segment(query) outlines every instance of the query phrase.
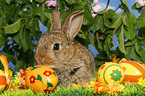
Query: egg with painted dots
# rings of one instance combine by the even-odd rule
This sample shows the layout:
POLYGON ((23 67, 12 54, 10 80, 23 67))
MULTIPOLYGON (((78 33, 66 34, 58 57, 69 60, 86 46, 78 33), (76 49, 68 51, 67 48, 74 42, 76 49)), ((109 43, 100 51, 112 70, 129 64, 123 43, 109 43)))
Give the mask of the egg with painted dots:
POLYGON ((98 71, 97 75, 98 81, 106 83, 112 83, 110 82, 117 83, 122 83, 124 79, 124 71, 122 67, 118 64, 113 62, 107 62, 101 66, 98 71))
POLYGON ((137 83, 138 81, 138 79, 143 78, 145 78, 145 67, 141 66, 143 65, 139 63, 131 60, 122 59, 124 60, 121 60, 120 65, 123 69, 124 67, 124 71, 125 75, 124 78, 124 82, 130 82, 137 83))
POLYGON ((54 89, 57 85, 58 81, 58 77, 54 70, 49 67, 42 65, 38 65, 34 67, 29 67, 27 72, 25 80, 26 86, 33 90, 35 92, 46 92, 53 91, 54 89))

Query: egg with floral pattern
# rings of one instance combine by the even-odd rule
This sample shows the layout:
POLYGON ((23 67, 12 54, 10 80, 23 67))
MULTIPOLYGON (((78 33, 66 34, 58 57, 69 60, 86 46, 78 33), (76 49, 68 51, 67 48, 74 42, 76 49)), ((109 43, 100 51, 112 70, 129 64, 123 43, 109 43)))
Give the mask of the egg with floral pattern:
POLYGON ((35 92, 44 92, 53 91, 56 86, 58 82, 58 77, 54 70, 49 67, 42 65, 38 65, 34 67, 29 67, 27 72, 25 80, 26 86, 33 90, 35 92))
POLYGON ((118 64, 113 62, 107 62, 101 66, 98 71, 97 75, 98 81, 104 82, 107 83, 112 83, 110 82, 117 83, 122 83, 124 79, 124 71, 122 67, 118 64))
POLYGON ((6 85, 6 78, 5 74, 1 69, 0 72, 0 92, 3 91, 6 85))

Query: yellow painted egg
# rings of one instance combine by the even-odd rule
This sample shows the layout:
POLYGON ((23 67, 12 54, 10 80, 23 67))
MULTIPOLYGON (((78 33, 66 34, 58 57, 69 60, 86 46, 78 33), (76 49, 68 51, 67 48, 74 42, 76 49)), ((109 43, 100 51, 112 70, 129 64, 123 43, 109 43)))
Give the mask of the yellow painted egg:
POLYGON ((30 68, 28 68, 28 69, 25 80, 26 86, 33 90, 35 92, 42 92, 53 91, 56 86, 58 82, 58 77, 54 70, 49 67, 41 65, 37 65, 37 66, 30 68))
POLYGON ((6 85, 6 79, 5 74, 1 69, 0 72, 0 92, 3 91, 6 85))
POLYGON ((145 69, 140 63, 130 60, 127 61, 126 59, 125 61, 121 61, 119 65, 124 68, 125 75, 124 80, 124 82, 132 82, 137 83, 138 81, 138 79, 143 78, 145 78, 145 69))
POLYGON ((112 83, 110 82, 117 83, 122 83, 124 79, 124 72, 122 67, 120 66, 119 65, 119 64, 111 62, 107 62, 101 66, 98 71, 97 75, 98 81, 104 82, 107 83, 112 83))

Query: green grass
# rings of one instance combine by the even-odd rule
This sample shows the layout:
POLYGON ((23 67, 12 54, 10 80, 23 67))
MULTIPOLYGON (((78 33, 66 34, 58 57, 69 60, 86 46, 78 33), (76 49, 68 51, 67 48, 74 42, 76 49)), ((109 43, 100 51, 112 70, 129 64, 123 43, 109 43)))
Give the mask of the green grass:
MULTIPOLYGON (((93 88, 85 88, 79 87, 76 89, 74 89, 70 86, 65 87, 59 86, 57 86, 55 90, 52 92, 45 94, 47 93, 35 93, 30 89, 22 90, 14 91, 16 90, 9 91, 5 91, 0 94, 0 96, 115 96, 115 93, 114 95, 106 93, 97 94, 93 93, 95 89, 93 88)), ((145 87, 142 86, 137 84, 131 83, 127 83, 123 85, 125 85, 125 87, 124 91, 120 92, 117 93, 117 96, 145 96, 145 87)))

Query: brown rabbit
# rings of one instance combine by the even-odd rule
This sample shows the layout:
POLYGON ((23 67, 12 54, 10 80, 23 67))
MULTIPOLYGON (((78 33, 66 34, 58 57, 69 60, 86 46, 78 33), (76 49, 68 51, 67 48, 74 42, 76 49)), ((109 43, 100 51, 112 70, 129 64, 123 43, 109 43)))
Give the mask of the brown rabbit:
POLYGON ((54 69, 58 76, 59 80, 59 85, 65 85, 75 83, 84 84, 90 82, 91 79, 95 72, 95 64, 94 59, 92 55, 87 48, 82 45, 78 42, 74 40, 75 35, 76 36, 80 29, 83 21, 83 14, 84 10, 78 11, 76 11, 70 14, 65 21, 61 30, 61 25, 60 14, 58 10, 53 10, 51 14, 51 27, 49 32, 44 33, 42 37, 40 38, 37 49, 36 50, 35 59, 38 64, 46 65, 54 69))

